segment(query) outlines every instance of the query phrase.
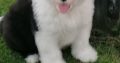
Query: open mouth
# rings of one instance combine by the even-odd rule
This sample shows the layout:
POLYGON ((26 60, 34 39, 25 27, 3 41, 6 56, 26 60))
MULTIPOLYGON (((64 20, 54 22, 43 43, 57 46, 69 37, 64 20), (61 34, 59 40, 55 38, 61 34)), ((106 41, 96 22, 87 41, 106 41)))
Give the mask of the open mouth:
POLYGON ((59 12, 63 13, 67 13, 68 12, 70 8, 70 4, 64 3, 62 3, 58 5, 58 8, 59 12))

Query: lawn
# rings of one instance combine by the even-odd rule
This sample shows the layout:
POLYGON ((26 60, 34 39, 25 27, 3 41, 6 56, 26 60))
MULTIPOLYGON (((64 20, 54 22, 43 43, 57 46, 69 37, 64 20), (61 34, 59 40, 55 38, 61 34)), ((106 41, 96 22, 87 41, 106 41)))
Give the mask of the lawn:
MULTIPOLYGON (((93 33, 90 40, 91 40, 91 44, 97 49, 99 56, 98 61, 95 63, 120 63, 120 36, 116 36, 114 37, 106 35, 108 36, 106 36, 102 33, 98 32, 100 33, 93 32, 93 33), (96 34, 100 36, 95 36, 96 34)), ((25 63, 24 59, 23 59, 19 54, 12 51, 8 48, 7 47, 6 45, 5 47, 5 43, 1 35, 0 37, 0 63, 25 63)), ((0 0, 0 16, 5 14, 7 12, 8 8, 14 1, 15 0, 0 0)), ((69 52, 70 52, 70 49, 69 48, 63 51, 65 60, 66 58, 67 63, 79 63, 77 60, 73 59, 73 58, 69 52)))

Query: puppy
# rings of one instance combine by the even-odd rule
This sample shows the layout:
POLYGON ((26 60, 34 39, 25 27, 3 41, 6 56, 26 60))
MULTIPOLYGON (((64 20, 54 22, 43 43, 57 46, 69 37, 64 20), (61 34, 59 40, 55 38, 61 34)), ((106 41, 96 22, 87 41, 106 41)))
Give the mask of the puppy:
POLYGON ((27 63, 35 63, 39 61, 40 59, 41 63, 66 63, 63 58, 62 55, 61 49, 67 46, 71 45, 72 52, 73 57, 83 62, 95 62, 97 59, 97 53, 94 48, 90 45, 89 40, 91 32, 93 15, 94 15, 94 0, 17 0, 17 2, 11 7, 9 11, 5 16, 2 21, 2 28, 3 36, 5 40, 7 45, 13 50, 19 52, 25 59, 27 63))

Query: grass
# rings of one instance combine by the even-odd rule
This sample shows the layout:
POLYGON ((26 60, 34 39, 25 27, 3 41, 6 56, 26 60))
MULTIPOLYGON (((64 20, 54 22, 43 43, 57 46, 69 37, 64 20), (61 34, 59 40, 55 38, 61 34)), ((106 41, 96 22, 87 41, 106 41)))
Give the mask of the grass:
MULTIPOLYGON (((94 34, 94 32, 91 38, 91 44, 97 49, 99 56, 98 61, 95 63, 120 63, 120 37, 118 36, 114 37, 110 36, 104 36, 104 34, 102 33, 98 33, 99 35, 103 35, 101 36, 97 36, 97 38, 94 34)), ((0 63, 25 63, 24 59, 17 53, 16 53, 12 51, 8 48, 7 47, 5 44, 5 43, 2 37, 0 37, 0 63)), ((4 15, 7 11, 9 6, 15 1, 13 0, 0 0, 0 15, 4 15)), ((73 58, 69 52, 70 52, 70 49, 66 49, 64 52, 64 58, 66 59, 67 63, 79 63, 78 61, 73 58)))

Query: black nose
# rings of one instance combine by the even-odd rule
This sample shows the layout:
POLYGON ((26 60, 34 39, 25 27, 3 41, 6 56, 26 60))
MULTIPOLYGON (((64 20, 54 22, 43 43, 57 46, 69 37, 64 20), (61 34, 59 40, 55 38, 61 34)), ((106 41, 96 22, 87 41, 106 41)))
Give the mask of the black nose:
POLYGON ((61 0, 62 2, 66 2, 68 0, 61 0))

